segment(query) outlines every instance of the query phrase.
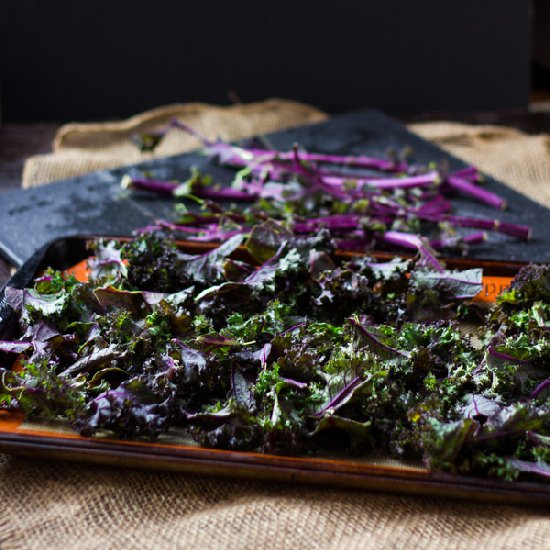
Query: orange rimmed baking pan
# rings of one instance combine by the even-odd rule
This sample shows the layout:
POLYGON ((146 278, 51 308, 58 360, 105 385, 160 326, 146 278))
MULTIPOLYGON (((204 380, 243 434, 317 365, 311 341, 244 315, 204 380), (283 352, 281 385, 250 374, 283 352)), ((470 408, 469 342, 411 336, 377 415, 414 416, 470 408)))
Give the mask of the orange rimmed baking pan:
MULTIPOLYGON (((550 485, 541 483, 509 482, 431 472, 419 464, 402 462, 377 453, 358 459, 333 455, 319 455, 315 457, 295 457, 200 448, 183 433, 175 430, 156 439, 118 440, 106 436, 87 438, 79 436, 67 425, 61 422, 29 422, 23 415, 2 411, 0 415, 0 451, 52 459, 71 460, 128 467, 138 467, 282 482, 319 484, 350 488, 421 495, 441 496, 502 503, 503 502, 544 506, 550 505, 550 485)), ((20 268, 7 285, 21 288, 30 285, 34 277, 47 266, 70 270, 79 278, 86 278, 87 238, 72 237, 58 240, 38 252, 20 268)), ((465 259, 448 259, 447 264, 451 269, 482 267, 484 271, 484 289, 475 299, 492 302, 523 264, 498 261, 488 261, 465 259)), ((17 329, 13 313, 0 294, 0 339, 11 337, 17 329)), ((185 252, 201 252, 211 247, 182 241, 180 245, 185 252)), ((371 253, 375 257, 386 260, 390 255, 386 253, 371 253)), ((349 257, 349 253, 336 253, 341 258, 349 257)), ((238 254, 247 254, 243 249, 238 254)))

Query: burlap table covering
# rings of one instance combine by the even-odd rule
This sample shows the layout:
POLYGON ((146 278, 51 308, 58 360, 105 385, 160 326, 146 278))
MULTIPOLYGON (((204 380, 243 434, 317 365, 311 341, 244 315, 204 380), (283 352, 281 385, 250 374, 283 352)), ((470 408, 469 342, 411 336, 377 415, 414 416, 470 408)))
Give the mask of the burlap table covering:
MULTIPOLYGON (((270 548, 358 549, 363 548, 510 549, 550 549, 550 517, 547 510, 446 500, 389 495, 333 489, 228 480, 174 473, 131 470, 29 459, 0 455, 0 547, 4 550, 12 548, 116 549, 133 548, 232 548, 247 549, 270 548)), ((54 154, 31 159, 25 169, 25 185, 33 185, 103 167, 112 167, 140 159, 126 141, 129 135, 148 126, 149 118, 159 125, 176 113, 212 137, 217 134, 229 139, 323 119, 324 114, 310 107, 282 101, 272 101, 261 104, 223 108, 198 105, 162 108, 121 123, 105 125, 70 125, 61 129, 56 138, 54 154)), ((527 137, 512 129, 443 123, 412 125, 412 129, 546 204, 550 204, 549 178, 550 146, 546 136, 527 137)), ((175 134, 160 151, 171 155, 197 145, 184 136, 175 134)))

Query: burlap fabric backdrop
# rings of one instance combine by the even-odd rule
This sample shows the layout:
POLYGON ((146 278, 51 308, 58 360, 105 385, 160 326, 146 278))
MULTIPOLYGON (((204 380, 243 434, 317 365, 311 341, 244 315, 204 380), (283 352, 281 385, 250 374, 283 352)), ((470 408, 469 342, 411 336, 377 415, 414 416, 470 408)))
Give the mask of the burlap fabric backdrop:
MULTIPOLYGON (((164 548, 295 548, 352 549, 369 548, 504 549, 550 549, 550 517, 547 511, 515 507, 296 486, 218 479, 180 474, 120 469, 0 456, 0 548, 77 548, 81 549, 164 548)), ((229 139, 324 119, 323 113, 303 105, 275 100, 260 104, 223 108, 201 105, 174 106, 156 110, 121 123, 102 125, 68 125, 58 132, 54 154, 31 159, 26 166, 24 183, 28 186, 139 160, 136 150, 128 144, 128 136, 140 129, 161 124, 176 114, 211 137, 219 134, 229 139)), ((512 129, 441 123, 414 125, 412 129, 498 177, 540 201, 550 205, 550 140, 545 136, 527 137, 512 129)), ((191 138, 175 133, 162 145, 161 154, 172 154, 197 146, 191 138)))

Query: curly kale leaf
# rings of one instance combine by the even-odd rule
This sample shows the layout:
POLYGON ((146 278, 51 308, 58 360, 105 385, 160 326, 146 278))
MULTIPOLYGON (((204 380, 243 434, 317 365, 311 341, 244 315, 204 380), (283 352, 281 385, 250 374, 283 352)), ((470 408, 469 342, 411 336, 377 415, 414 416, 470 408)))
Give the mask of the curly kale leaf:
POLYGON ((439 292, 441 299, 446 301, 470 299, 476 296, 482 289, 482 269, 474 269, 458 271, 447 271, 439 272, 415 269, 411 273, 411 279, 419 292, 435 289, 439 292))
POLYGON ((292 239, 293 234, 287 230, 281 225, 271 220, 262 224, 254 226, 245 244, 246 247, 253 258, 260 263, 266 262, 273 258, 278 250, 292 239))
POLYGON ((169 382, 165 387, 155 388, 150 381, 145 380, 141 377, 137 377, 124 382, 117 389, 110 389, 102 393, 88 403, 86 413, 77 419, 76 424, 81 434, 88 436, 99 430, 110 430, 125 438, 140 436, 154 437, 166 431, 172 417, 176 415, 177 411, 175 396, 175 390, 169 382))
POLYGON ((541 301, 544 303, 550 303, 550 266, 541 264, 537 265, 530 264, 521 268, 515 277, 508 292, 505 291, 498 299, 499 303, 521 304, 532 303, 536 301, 541 301))
POLYGON ((20 408, 28 415, 42 418, 51 419, 63 418, 74 421, 84 413, 87 397, 87 381, 83 376, 77 376, 69 379, 58 376, 55 363, 46 359, 38 359, 34 361, 23 361, 21 370, 17 372, 0 369, 2 385, 0 389, 0 408, 20 408))
MULTIPOLYGON (((550 419, 550 411, 547 406, 535 406, 528 403, 516 403, 503 407, 478 401, 482 408, 478 414, 470 416, 472 411, 468 404, 465 409, 469 416, 450 422, 443 422, 434 418, 427 418, 424 429, 423 444, 426 450, 430 467, 457 472, 471 472, 481 474, 500 474, 507 478, 514 478, 516 474, 509 470, 523 471, 517 465, 521 455, 526 453, 528 434, 535 430, 547 433, 550 419)), ((538 470, 534 467, 527 472, 536 474, 538 470)), ((543 464, 540 470, 545 470, 543 464)))

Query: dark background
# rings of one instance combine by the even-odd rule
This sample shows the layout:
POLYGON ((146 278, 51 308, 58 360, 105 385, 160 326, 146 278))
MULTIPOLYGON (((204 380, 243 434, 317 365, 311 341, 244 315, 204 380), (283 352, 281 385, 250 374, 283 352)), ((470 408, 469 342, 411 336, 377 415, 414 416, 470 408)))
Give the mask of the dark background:
POLYGON ((62 121, 119 118, 165 103, 195 101, 222 103, 238 100, 246 102, 277 96, 308 102, 333 113, 372 106, 396 114, 444 111, 482 111, 527 107, 529 90, 529 2, 525 0, 335 0, 262 2, 249 0, 204 2, 123 0, 0 0, 0 81, 2 122, 62 121))

